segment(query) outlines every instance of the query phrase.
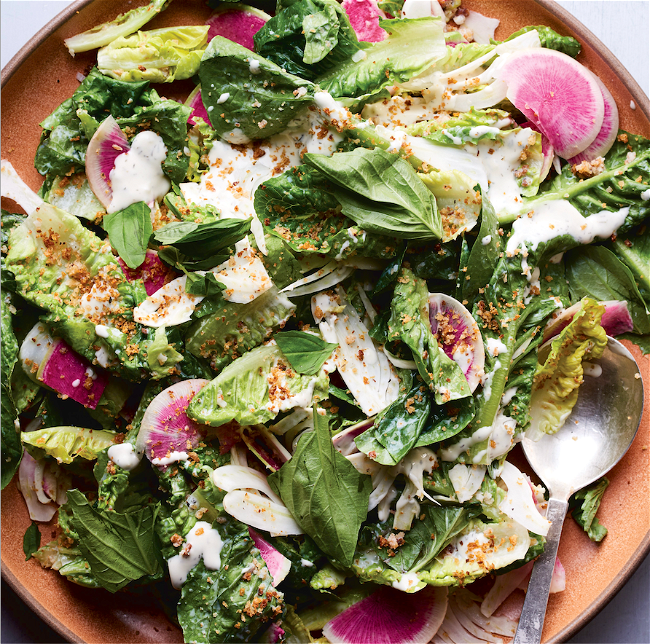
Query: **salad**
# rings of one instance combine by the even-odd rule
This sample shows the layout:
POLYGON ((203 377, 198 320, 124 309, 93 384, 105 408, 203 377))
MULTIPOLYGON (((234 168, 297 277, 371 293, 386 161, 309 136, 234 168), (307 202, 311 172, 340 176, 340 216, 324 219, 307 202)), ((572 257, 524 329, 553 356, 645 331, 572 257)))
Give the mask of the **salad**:
MULTIPOLYGON (((36 194, 22 181, 8 160, 2 160, 2 196, 18 206, 2 213, 2 486, 18 484, 33 522, 22 539, 26 556, 85 588, 152 594, 190 642, 499 642, 514 635, 518 621, 516 589, 523 589, 550 525, 545 516, 547 492, 507 457, 524 435, 539 440, 561 429, 576 402, 584 378, 597 377, 608 334, 623 337, 650 353, 650 141, 619 129, 618 107, 604 83, 578 61, 581 43, 543 26, 529 26, 499 42, 494 37, 499 20, 463 8, 460 0, 279 0, 274 15, 233 1, 219 4, 205 24, 142 30, 170 1, 156 0, 65 41, 70 53, 99 50, 76 91, 44 120, 34 164, 45 180, 36 194), (166 84, 191 79, 196 83, 184 104, 164 97, 166 84), (42 544, 38 523, 56 525, 56 538, 42 544)), ((608 535, 596 515, 609 481, 604 478, 571 497, 572 516, 594 542, 608 535)), ((558 559, 551 593, 570 584, 558 559)))

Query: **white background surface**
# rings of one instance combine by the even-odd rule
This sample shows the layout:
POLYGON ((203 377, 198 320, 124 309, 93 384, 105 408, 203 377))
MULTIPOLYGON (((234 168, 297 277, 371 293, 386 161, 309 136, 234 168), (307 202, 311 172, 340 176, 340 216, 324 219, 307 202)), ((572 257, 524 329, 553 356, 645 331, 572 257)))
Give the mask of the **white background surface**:
MULTIPOLYGON (((650 83, 650 2, 646 0, 589 0, 567 1, 558 2, 588 27, 617 57, 627 67, 648 96, 650 83)), ((609 605, 589 624, 570 641, 577 643, 650 644, 650 557, 643 564, 609 605)), ((2 37, 1 42, 1 62, 3 67, 36 32, 71 2, 63 0, 0 0, 2 37)), ((62 641, 24 607, 3 582, 2 589, 2 643, 62 641)))

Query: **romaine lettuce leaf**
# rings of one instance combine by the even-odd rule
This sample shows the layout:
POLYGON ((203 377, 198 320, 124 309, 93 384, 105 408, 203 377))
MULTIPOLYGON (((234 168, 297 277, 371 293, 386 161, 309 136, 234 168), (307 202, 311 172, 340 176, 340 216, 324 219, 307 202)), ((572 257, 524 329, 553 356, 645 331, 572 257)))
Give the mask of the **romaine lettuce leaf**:
POLYGON ((122 81, 147 81, 159 83, 190 78, 197 72, 206 47, 209 27, 205 26, 174 27, 152 30, 117 38, 97 52, 97 68, 104 74, 122 81))
POLYGON ((113 444, 116 436, 114 432, 98 430, 86 429, 79 427, 64 426, 62 427, 50 427, 29 432, 22 432, 21 437, 22 442, 44 450, 48 455, 56 458, 58 462, 70 464, 76 456, 88 460, 95 460, 100 452, 113 444))
POLYGON ((532 30, 536 30, 539 35, 542 47, 555 50, 575 58, 577 57, 581 50, 581 45, 577 40, 569 36, 562 36, 549 27, 543 26, 531 26, 525 27, 511 34, 506 40, 506 42, 532 30))
POLYGON ((583 382, 583 360, 597 359, 601 357, 607 344, 606 332, 600 325, 600 320, 605 309, 593 299, 583 298, 581 309, 574 316, 571 322, 552 342, 550 352, 543 363, 539 363, 535 376, 531 401, 531 425, 529 430, 532 438, 539 437, 541 433, 554 434, 561 428, 577 402, 579 385, 583 382))
POLYGON ((249 351, 226 367, 217 377, 192 399, 187 412, 190 417, 201 423, 217 427, 234 420, 243 425, 252 425, 266 422, 276 417, 278 413, 298 406, 309 407, 313 400, 326 399, 328 383, 327 371, 323 367, 316 376, 303 376, 290 369, 277 344, 268 344, 249 351))
MULTIPOLYGON (((433 120, 419 122, 406 128, 407 133, 413 136, 419 136, 426 137, 435 142, 446 143, 452 142, 448 136, 439 136, 444 130, 448 130, 481 127, 486 127, 498 129, 512 122, 507 111, 493 108, 484 110, 478 110, 472 107, 468 112, 452 113, 443 112, 433 120)), ((492 138, 497 134, 491 130, 481 132, 482 136, 492 135, 492 138)))
POLYGON ((104 208, 92 191, 86 177, 85 173, 77 173, 69 177, 55 177, 45 198, 49 203, 64 211, 92 222, 98 222, 106 212, 104 208))
POLYGON ((599 542, 607 535, 608 531, 599 521, 596 515, 605 492, 609 484, 609 480, 605 477, 603 477, 594 483, 584 488, 572 496, 569 501, 569 509, 574 519, 584 530, 592 541, 599 542))
POLYGON ((148 344, 147 351, 147 360, 151 375, 154 380, 168 376, 172 368, 184 359, 182 354, 177 351, 168 341, 165 326, 155 329, 153 341, 148 344))
POLYGON ((34 558, 40 563, 43 568, 55 570, 72 582, 84 587, 91 588, 100 588, 102 587, 90 571, 90 567, 86 559, 82 556, 80 548, 75 545, 68 547, 64 547, 56 540, 48 543, 40 547, 38 551, 33 554, 34 558))
POLYGON ((11 376, 18 358, 18 344, 12 326, 12 317, 6 297, 3 293, 1 304, 0 326, 2 347, 1 356, 1 449, 2 458, 1 479, 0 489, 4 489, 13 477, 19 466, 22 454, 22 448, 19 434, 15 424, 18 414, 14 402, 11 390, 11 376))

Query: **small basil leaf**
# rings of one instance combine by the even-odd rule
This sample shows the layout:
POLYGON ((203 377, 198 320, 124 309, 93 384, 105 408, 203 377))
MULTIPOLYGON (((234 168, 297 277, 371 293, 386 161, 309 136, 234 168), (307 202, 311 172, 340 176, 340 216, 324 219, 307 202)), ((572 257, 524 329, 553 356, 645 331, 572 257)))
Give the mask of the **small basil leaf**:
POLYGON ((224 284, 218 281, 213 273, 209 272, 201 276, 199 273, 188 273, 185 288, 186 292, 193 295, 207 297, 220 295, 225 288, 224 284))
POLYGON ((326 342, 317 336, 310 333, 295 330, 277 333, 274 337, 282 352, 292 366, 299 374, 312 375, 316 374, 338 345, 326 342))
POLYGON ((23 549, 26 561, 30 559, 35 552, 40 548, 41 536, 38 526, 35 522, 32 522, 25 532, 23 539, 23 549))
POLYGON ((138 202, 120 211, 106 215, 103 219, 103 226, 108 234, 111 244, 117 251, 120 257, 130 269, 134 269, 138 267, 144 262, 147 246, 153 230, 149 206, 144 202, 138 202))

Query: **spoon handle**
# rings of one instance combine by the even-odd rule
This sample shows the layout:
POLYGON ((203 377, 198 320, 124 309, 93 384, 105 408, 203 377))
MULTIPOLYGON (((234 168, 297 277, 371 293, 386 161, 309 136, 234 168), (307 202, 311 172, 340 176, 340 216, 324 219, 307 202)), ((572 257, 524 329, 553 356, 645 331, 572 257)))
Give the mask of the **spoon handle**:
POLYGON ((524 604, 513 644, 540 644, 553 571, 554 567, 564 520, 568 507, 568 501, 550 497, 546 517, 551 523, 546 539, 544 550, 534 565, 528 587, 524 604))

